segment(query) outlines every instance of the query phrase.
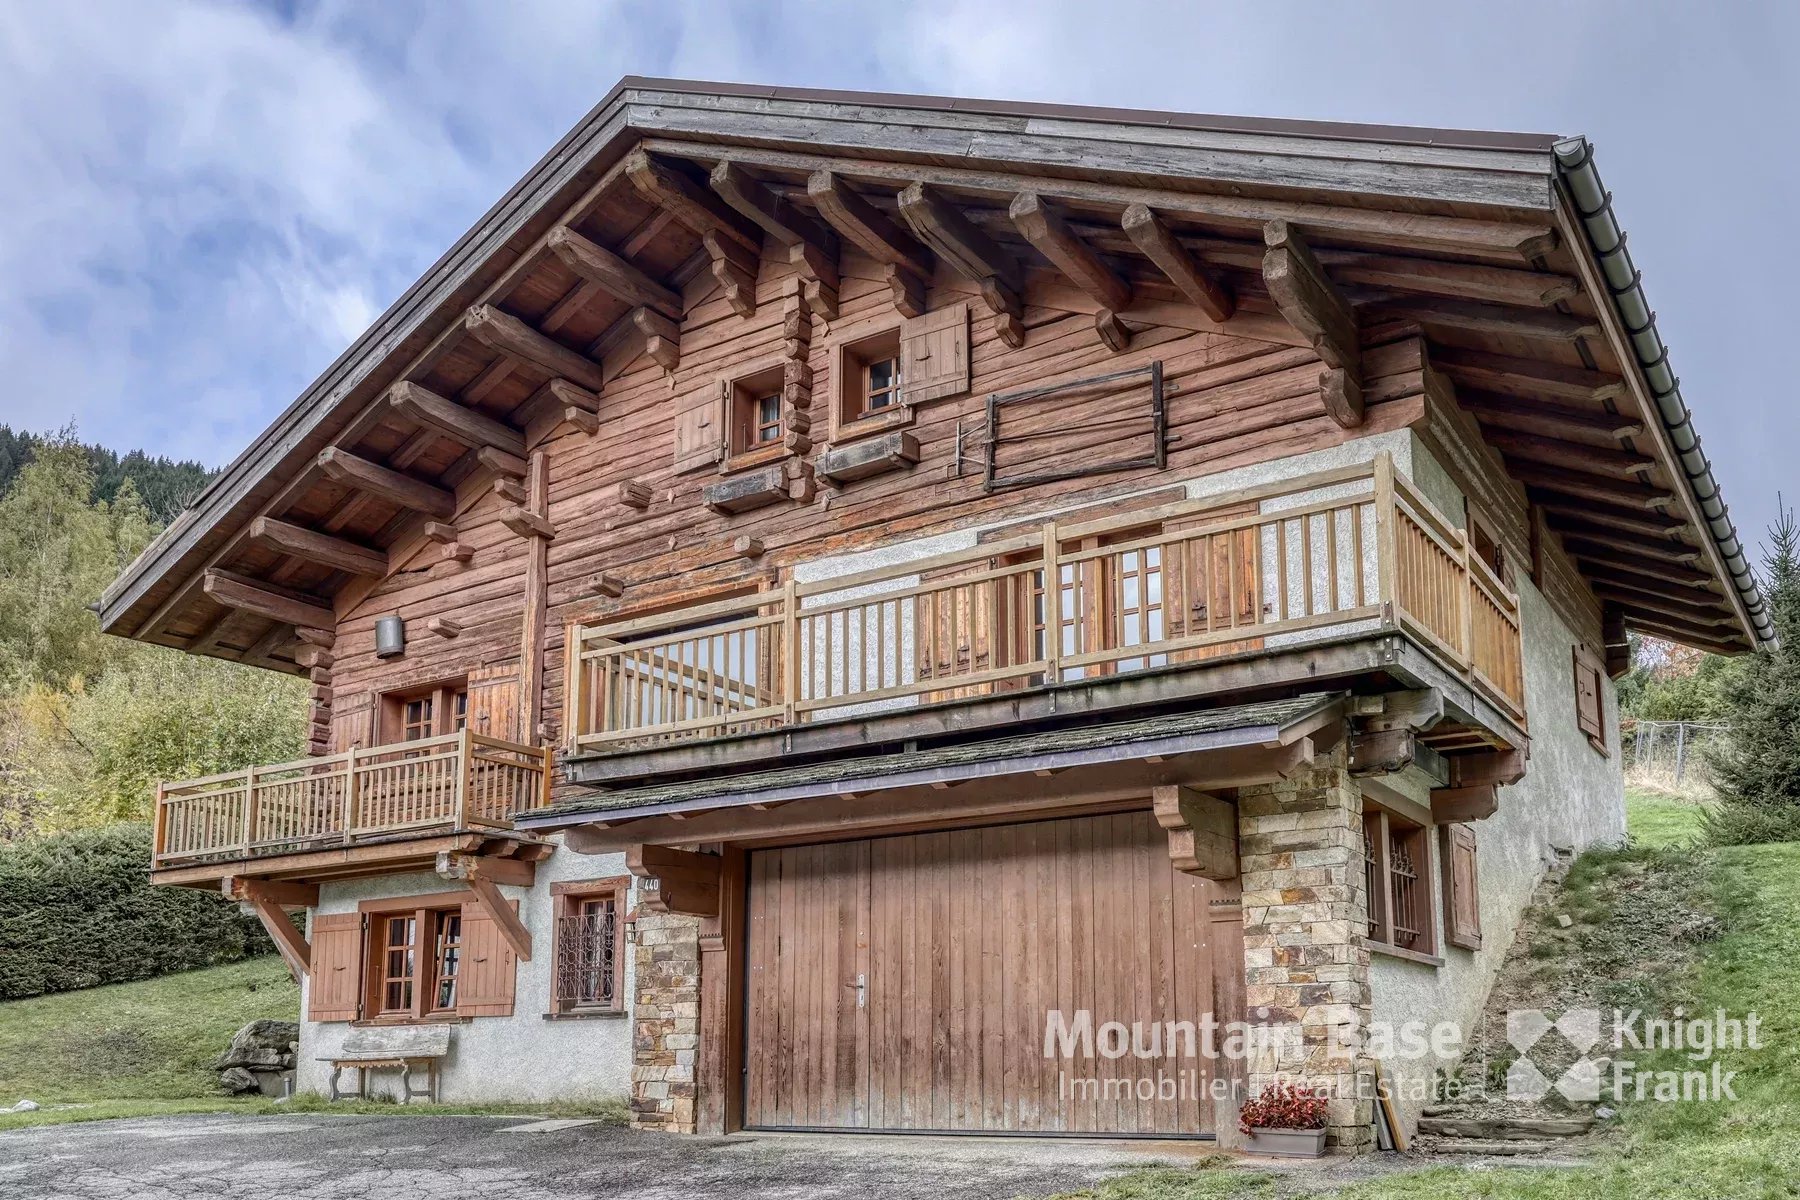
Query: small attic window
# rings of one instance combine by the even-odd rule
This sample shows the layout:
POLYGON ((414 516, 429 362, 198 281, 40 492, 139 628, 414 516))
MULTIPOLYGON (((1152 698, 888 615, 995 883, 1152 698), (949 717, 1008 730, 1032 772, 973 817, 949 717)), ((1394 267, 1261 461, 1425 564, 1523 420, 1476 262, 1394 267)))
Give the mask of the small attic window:
POLYGON ((779 445, 786 431, 783 416, 783 371, 781 367, 772 367, 733 381, 731 388, 731 454, 740 455, 779 445))

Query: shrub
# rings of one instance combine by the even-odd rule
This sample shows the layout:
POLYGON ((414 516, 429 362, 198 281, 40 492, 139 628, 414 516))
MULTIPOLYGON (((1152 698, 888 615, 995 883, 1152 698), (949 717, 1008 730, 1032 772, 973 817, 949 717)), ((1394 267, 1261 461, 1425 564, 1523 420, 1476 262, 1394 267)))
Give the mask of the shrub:
POLYGON ((1327 1101, 1308 1089, 1288 1084, 1270 1084, 1258 1098, 1245 1102, 1240 1113, 1240 1130, 1248 1135, 1254 1128, 1304 1130, 1314 1130, 1325 1128, 1327 1101))
POLYGON ((0 847, 0 1000, 147 978, 269 953, 274 949, 258 922, 217 896, 186 888, 150 886, 148 874, 151 846, 149 826, 135 823, 35 838, 0 847))

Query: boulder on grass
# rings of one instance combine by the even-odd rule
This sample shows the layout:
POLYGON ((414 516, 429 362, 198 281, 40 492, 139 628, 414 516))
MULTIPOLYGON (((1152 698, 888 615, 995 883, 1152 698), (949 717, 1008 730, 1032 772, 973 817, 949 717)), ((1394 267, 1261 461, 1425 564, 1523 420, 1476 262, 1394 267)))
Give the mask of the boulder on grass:
POLYGON ((293 1066, 293 1045, 299 1037, 299 1025, 295 1022, 266 1019, 249 1022, 235 1034, 230 1046, 214 1063, 214 1069, 222 1072, 232 1068, 253 1067, 268 1069, 284 1069, 293 1066))
POLYGON ((236 1094, 261 1091, 257 1076, 244 1067, 232 1067, 220 1072, 220 1084, 226 1091, 236 1094))

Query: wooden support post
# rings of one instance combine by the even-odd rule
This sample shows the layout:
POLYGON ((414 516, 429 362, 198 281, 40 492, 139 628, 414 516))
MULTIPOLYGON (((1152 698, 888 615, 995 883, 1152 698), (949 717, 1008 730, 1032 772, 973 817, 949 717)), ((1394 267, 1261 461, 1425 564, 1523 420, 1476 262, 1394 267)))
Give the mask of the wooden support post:
POLYGON ((272 901, 260 898, 249 900, 250 906, 273 942, 297 983, 307 977, 310 971, 310 946, 284 910, 272 901))
MULTIPOLYGON (((523 725, 522 740, 534 746, 541 735, 542 711, 542 677, 548 604, 548 564, 549 540, 554 534, 553 529, 549 536, 535 536, 528 539, 524 592, 524 610, 521 637, 520 680, 523 725)), ((532 452, 528 482, 530 514, 548 529, 548 498, 547 455, 542 449, 532 452)))
POLYGON ((520 961, 531 961, 533 942, 531 933, 499 891, 495 882, 481 875, 476 875, 468 879, 468 886, 477 898, 482 908, 494 922, 502 936, 513 950, 520 961))

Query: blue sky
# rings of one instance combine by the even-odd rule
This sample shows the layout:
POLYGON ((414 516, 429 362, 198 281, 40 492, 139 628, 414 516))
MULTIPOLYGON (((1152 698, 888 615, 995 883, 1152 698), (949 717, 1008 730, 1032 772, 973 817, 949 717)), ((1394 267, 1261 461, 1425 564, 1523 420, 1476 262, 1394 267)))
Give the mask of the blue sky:
POLYGON ((1739 528, 1756 539, 1774 514, 1777 489, 1799 493, 1800 407, 1788 396, 1800 164, 1793 152, 1800 77, 1784 59, 1800 41, 1800 5, 1643 3, 1171 4, 922 0, 900 4, 608 2, 564 0, 226 4, 171 0, 81 0, 0 7, 0 422, 43 431, 74 420, 84 438, 223 465, 624 73, 1230 113, 1589 134, 1739 528))

